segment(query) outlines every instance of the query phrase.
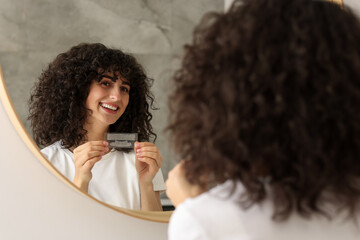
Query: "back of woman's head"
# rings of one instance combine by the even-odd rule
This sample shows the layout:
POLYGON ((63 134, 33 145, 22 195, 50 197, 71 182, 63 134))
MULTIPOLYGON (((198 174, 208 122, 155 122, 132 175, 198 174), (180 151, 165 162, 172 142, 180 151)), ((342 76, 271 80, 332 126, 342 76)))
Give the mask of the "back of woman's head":
POLYGON ((121 51, 121 50, 108 48, 102 44, 98 43, 82 43, 57 56, 42 73, 32 92, 29 103, 30 107, 30 113, 29 118, 31 122, 35 141, 40 145, 48 145, 61 139, 66 148, 75 147, 86 141, 86 131, 82 128, 90 111, 85 106, 91 83, 99 78, 104 71, 119 72, 121 76, 128 80, 131 86, 130 95, 130 101, 125 112, 117 122, 110 126, 110 132, 135 132, 139 133, 139 140, 149 140, 150 136, 154 135, 150 122, 152 116, 149 110, 153 102, 153 98, 149 90, 151 82, 146 76, 143 69, 134 57, 121 51))
POLYGON ((241 181, 246 189, 246 202, 252 205, 270 197, 274 204, 274 218, 285 219, 294 211, 306 217, 314 213, 327 214, 321 206, 324 201, 324 193, 330 193, 337 207, 348 209, 351 215, 356 208, 360 193, 359 179, 360 175, 359 153, 360 143, 360 23, 349 9, 325 1, 303 0, 245 0, 235 2, 230 10, 225 14, 213 13, 205 16, 195 31, 193 43, 186 46, 181 69, 175 75, 175 89, 170 99, 171 119, 170 130, 173 137, 175 149, 182 158, 188 159, 185 164, 188 181, 199 184, 204 184, 202 176, 210 171, 216 184, 228 179, 241 181))

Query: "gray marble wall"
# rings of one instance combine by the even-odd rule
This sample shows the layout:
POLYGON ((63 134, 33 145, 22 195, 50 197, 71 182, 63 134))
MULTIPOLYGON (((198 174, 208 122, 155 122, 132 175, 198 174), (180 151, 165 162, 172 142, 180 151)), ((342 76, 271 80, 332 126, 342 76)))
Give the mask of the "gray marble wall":
POLYGON ((156 106, 161 109, 154 112, 153 125, 159 136, 156 143, 162 153, 164 159, 163 170, 166 179, 167 173, 175 164, 175 157, 170 150, 167 137, 163 132, 167 119, 167 99, 169 91, 169 81, 181 58, 183 44, 190 41, 193 28, 198 22, 203 14, 208 11, 223 11, 225 3, 221 0, 60 0, 0 0, 0 63, 2 67, 5 81, 15 108, 26 129, 30 132, 29 124, 27 120, 28 110, 27 104, 30 90, 42 70, 60 53, 81 42, 100 42, 110 47, 119 48, 134 55, 143 65, 149 77, 155 79, 152 90, 156 99, 156 106))

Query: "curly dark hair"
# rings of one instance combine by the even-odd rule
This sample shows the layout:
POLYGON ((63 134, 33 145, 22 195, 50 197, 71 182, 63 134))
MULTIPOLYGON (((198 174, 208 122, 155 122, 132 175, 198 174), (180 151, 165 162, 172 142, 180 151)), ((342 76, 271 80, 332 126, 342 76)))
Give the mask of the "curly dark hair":
POLYGON ((185 55, 180 69, 174 75, 175 89, 170 97, 170 123, 168 127, 177 153, 185 160, 186 177, 192 183, 202 185, 209 183, 201 176, 212 172, 214 183, 222 183, 227 180, 239 181, 245 186, 245 200, 240 201, 248 207, 270 198, 274 205, 273 220, 285 220, 294 212, 306 218, 316 213, 331 218, 330 214, 324 208, 324 203, 334 204, 339 210, 345 210, 352 216, 359 205, 360 187, 360 45, 360 22, 349 9, 330 2, 309 0, 244 0, 235 2, 227 13, 208 13, 195 30, 192 44, 185 45, 185 55))
POLYGON ((149 89, 153 81, 147 77, 142 67, 133 56, 126 54, 120 50, 108 48, 102 44, 98 43, 82 43, 73 47, 68 51, 57 56, 42 73, 31 94, 29 102, 29 107, 30 111, 29 118, 32 127, 34 138, 37 144, 47 146, 61 139, 64 147, 69 148, 75 147, 85 142, 87 133, 83 126, 88 115, 88 110, 85 105, 91 83, 98 80, 104 71, 119 72, 121 76, 129 81, 131 87, 128 106, 122 116, 113 124, 109 128, 109 132, 125 132, 138 133, 138 137, 139 141, 149 141, 150 137, 156 139, 156 135, 153 131, 150 122, 152 115, 149 111, 149 108, 153 109, 154 98, 149 89))

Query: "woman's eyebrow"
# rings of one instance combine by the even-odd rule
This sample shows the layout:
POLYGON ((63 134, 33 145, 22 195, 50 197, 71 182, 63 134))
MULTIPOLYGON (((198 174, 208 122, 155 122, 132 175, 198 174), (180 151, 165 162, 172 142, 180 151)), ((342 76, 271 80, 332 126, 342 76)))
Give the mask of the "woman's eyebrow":
POLYGON ((118 81, 117 80, 117 76, 116 75, 112 76, 107 75, 105 74, 101 74, 99 77, 99 81, 104 78, 106 78, 114 82, 118 81))
POLYGON ((114 82, 116 81, 116 78, 114 79, 115 78, 108 75, 102 74, 100 76, 99 74, 98 81, 99 81, 104 78, 106 78, 114 82))
MULTIPOLYGON (((114 82, 118 81, 117 80, 117 76, 115 74, 113 77, 105 74, 104 74, 100 75, 100 76, 99 80, 103 78, 107 78, 113 81, 114 82)), ((122 82, 122 84, 127 85, 131 86, 130 85, 130 83, 127 79, 123 78, 120 78, 120 79, 122 82)))
POLYGON ((122 80, 122 84, 130 86, 130 82, 129 81, 125 79, 120 79, 122 80))

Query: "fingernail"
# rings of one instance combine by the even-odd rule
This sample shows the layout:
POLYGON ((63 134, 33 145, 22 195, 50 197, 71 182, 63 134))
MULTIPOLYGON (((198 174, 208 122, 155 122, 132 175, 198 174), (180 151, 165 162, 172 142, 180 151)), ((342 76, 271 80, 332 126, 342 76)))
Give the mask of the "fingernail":
POLYGON ((140 151, 141 153, 141 149, 137 149, 138 154, 140 151))
POLYGON ((108 142, 104 141, 103 143, 106 147, 108 144, 108 142))
POLYGON ((135 145, 136 147, 140 147, 140 144, 136 142, 135 145))

